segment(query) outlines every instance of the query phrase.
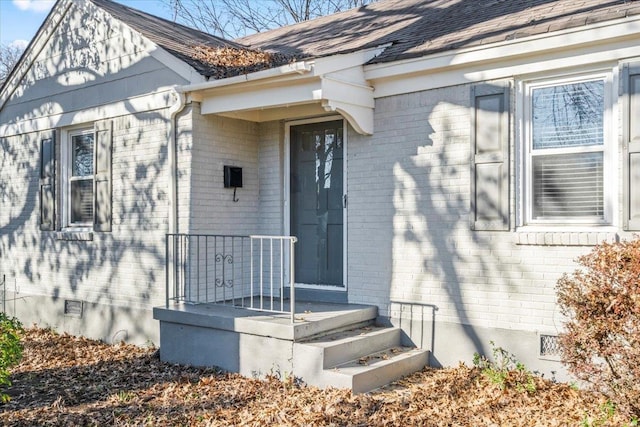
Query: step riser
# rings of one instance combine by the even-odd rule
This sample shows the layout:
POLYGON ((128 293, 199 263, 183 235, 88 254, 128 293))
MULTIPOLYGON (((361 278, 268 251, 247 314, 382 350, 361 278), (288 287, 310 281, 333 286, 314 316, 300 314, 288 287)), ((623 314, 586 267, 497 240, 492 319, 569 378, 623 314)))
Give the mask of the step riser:
POLYGON ((394 381, 424 368, 428 362, 428 351, 413 354, 409 357, 394 362, 373 370, 364 371, 353 376, 352 389, 353 393, 362 393, 367 392, 388 384, 394 381))
POLYGON ((328 331, 324 331, 316 335, 305 337, 299 342, 304 343, 311 341, 309 340, 321 339, 324 337, 329 336, 333 334, 351 330, 359 328, 369 327, 375 324, 374 318, 369 320, 365 320, 361 322, 348 324, 328 331))
MULTIPOLYGON (((377 307, 369 307, 366 309, 354 310, 349 313, 345 313, 339 316, 327 316, 327 318, 313 321, 308 323, 300 322, 294 324, 294 341, 299 341, 308 339, 314 337, 326 335, 338 331, 354 328, 359 325, 368 324, 374 322, 377 315, 377 307)), ((296 318, 306 320, 305 314, 296 314, 296 318)))
POLYGON ((401 333, 400 329, 392 328, 394 329, 383 330, 371 335, 357 336, 346 342, 342 342, 336 345, 325 348, 323 368, 330 368, 355 359, 392 347, 401 345, 401 333))

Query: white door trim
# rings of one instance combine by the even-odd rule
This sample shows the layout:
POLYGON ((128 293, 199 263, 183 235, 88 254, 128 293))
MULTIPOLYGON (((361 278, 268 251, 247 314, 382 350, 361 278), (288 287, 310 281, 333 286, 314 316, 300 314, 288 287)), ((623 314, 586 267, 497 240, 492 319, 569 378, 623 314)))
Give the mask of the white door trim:
POLYGON ((291 160, 291 146, 290 135, 291 127, 294 126, 319 123, 338 120, 342 120, 343 126, 343 286, 336 286, 320 285, 296 283, 295 286, 300 288, 326 290, 329 291, 347 291, 347 263, 348 259, 347 240, 347 213, 348 209, 347 188, 347 134, 348 128, 346 119, 340 115, 333 115, 307 119, 289 121, 285 122, 284 143, 284 228, 285 236, 290 236, 291 231, 290 220, 290 182, 291 160), (347 202, 345 207, 344 201, 347 202))

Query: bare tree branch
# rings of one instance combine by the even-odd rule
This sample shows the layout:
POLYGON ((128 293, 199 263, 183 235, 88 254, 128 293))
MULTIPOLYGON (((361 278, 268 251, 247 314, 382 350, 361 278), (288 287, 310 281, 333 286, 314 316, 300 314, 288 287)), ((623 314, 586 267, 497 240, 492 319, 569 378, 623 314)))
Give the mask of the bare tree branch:
POLYGON ((11 72, 21 56, 24 51, 24 47, 16 45, 0 45, 0 86, 2 86, 4 82, 11 72))
POLYGON ((307 20, 371 3, 376 0, 162 0, 170 8, 174 21, 182 23, 212 34, 227 38, 234 38, 279 27, 290 24, 307 20))

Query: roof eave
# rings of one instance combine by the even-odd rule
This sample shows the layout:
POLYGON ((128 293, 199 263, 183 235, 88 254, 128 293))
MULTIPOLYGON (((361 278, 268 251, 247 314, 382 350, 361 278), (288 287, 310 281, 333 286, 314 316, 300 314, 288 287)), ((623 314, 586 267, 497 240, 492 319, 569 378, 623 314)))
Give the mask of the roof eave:
POLYGON ((570 50, 589 45, 611 43, 617 40, 636 38, 640 37, 640 16, 614 20, 515 39, 442 51, 440 50, 419 56, 378 63, 370 63, 365 66, 365 75, 368 81, 377 81, 394 78, 420 73, 441 72, 450 69, 457 69, 500 61, 514 60, 525 57, 531 57, 555 51, 570 50))
MULTIPOLYGON (((356 131, 362 134, 373 134, 373 89, 364 78, 363 65, 385 50, 386 46, 381 46, 376 48, 296 62, 275 68, 199 84, 187 85, 177 88, 179 92, 188 94, 192 100, 201 102, 201 114, 239 115, 237 117, 253 117, 259 122, 258 113, 266 110, 314 107, 318 113, 338 112, 346 118, 356 131)), ((275 116, 269 115, 270 120, 275 116)))

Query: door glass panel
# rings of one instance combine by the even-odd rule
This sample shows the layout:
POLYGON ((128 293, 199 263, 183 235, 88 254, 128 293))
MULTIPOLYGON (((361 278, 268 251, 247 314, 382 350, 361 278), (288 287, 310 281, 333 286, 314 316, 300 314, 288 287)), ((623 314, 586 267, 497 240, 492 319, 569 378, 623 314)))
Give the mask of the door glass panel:
POLYGON ((296 282, 305 284, 343 286, 343 121, 334 121, 321 123, 291 127, 291 234, 298 238, 296 245, 296 282))

